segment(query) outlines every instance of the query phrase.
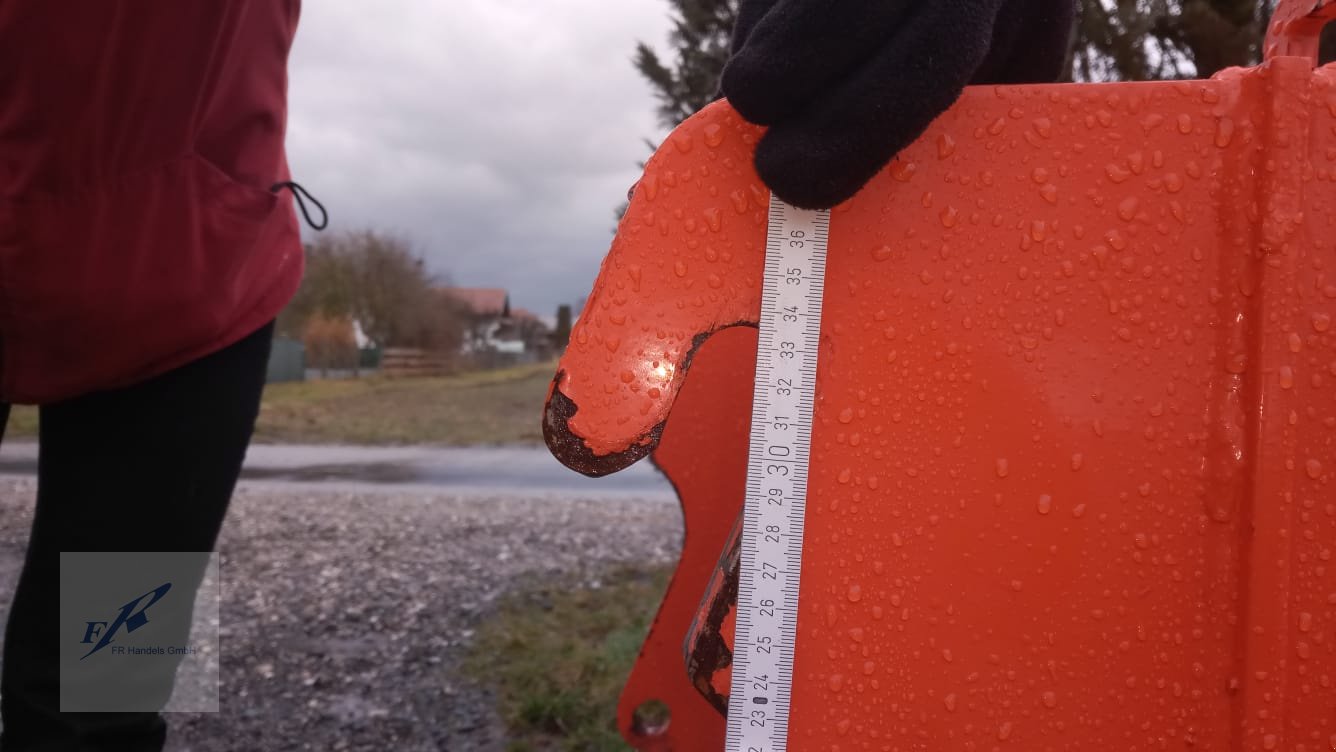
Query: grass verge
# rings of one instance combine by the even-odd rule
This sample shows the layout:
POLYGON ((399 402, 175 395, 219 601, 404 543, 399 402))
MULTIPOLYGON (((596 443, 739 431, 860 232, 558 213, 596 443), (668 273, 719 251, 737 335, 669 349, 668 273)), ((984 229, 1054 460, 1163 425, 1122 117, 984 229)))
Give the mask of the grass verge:
POLYGON ((37 408, 29 406, 15 405, 11 409, 8 421, 3 432, 4 437, 35 437, 37 433, 37 408))
POLYGON ((423 444, 456 445, 541 443, 541 412, 548 387, 556 368, 552 362, 435 378, 386 378, 375 376, 363 379, 276 384, 267 386, 256 431, 257 442, 384 444, 423 444))
POLYGON ((576 582, 553 582, 520 591, 502 600, 496 613, 480 627, 465 666, 469 674, 494 692, 512 738, 507 752, 534 752, 554 750, 608 752, 628 749, 615 728, 616 702, 671 575, 670 568, 621 569, 608 574, 597 588, 582 587, 576 582))
MULTIPOLYGON (((350 380, 310 381, 267 385, 254 438, 260 443, 336 443, 378 445, 414 444, 461 445, 541 443, 541 415, 548 385, 556 371, 554 362, 435 378, 387 378, 376 376, 350 380)), ((37 409, 15 405, 5 435, 9 437, 34 437, 37 432, 37 409)))

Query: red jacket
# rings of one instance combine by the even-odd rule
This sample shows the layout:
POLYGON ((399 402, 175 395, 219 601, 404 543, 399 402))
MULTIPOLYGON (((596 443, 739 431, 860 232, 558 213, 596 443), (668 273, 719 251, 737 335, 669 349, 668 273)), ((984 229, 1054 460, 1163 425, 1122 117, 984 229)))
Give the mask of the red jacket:
POLYGON ((225 347, 272 320, 296 289, 302 270, 300 238, 290 195, 271 192, 271 185, 288 178, 284 147, 288 54, 299 16, 300 0, 0 0, 0 401, 45 403, 144 380, 225 347))

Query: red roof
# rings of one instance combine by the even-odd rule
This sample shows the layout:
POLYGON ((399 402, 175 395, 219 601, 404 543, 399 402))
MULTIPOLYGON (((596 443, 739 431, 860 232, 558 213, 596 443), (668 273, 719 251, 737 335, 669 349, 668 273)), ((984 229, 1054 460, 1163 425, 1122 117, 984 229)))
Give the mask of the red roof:
POLYGON ((509 314, 508 293, 504 288, 479 288, 449 287, 443 289, 443 292, 460 301, 476 315, 485 316, 504 316, 509 314))

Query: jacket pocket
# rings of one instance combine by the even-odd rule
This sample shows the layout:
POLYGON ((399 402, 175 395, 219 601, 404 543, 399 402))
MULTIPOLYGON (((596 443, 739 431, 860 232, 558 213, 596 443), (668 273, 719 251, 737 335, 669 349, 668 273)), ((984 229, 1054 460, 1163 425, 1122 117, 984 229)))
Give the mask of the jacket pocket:
POLYGON ((268 223, 282 220, 278 197, 265 190, 240 183, 200 155, 189 154, 157 168, 119 178, 89 190, 24 199, 14 204, 18 242, 5 250, 3 286, 10 320, 0 326, 6 335, 5 393, 18 400, 47 401, 126 382, 153 369, 153 364, 217 338, 245 304, 256 275, 257 243, 268 223))

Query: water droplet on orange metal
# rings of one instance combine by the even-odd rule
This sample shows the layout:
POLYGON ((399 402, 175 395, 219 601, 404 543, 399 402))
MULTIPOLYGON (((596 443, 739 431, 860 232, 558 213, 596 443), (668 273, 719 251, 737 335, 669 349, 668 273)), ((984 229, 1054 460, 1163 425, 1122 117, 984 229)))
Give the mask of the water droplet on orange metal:
POLYGON ((937 139, 937 148, 939 159, 946 159, 955 153, 956 149, 956 141, 948 134, 944 133, 937 139))
POLYGON ((1312 317, 1312 325, 1315 331, 1321 333, 1325 333, 1330 329, 1332 319, 1330 315, 1325 313, 1314 313, 1312 317))
POLYGON ((706 126, 703 131, 705 143, 712 148, 718 147, 723 143, 724 137, 724 131, 718 123, 713 123, 706 126))
POLYGON ((1051 691, 1045 691, 1042 695, 1042 701, 1045 706, 1049 708, 1054 708, 1057 704, 1057 696, 1055 692, 1051 691))
POLYGON ((862 595, 861 586, 854 584, 849 587, 847 595, 848 600, 852 602, 857 602, 861 601, 862 595))
POLYGON ((832 674, 828 679, 828 687, 833 692, 839 692, 842 690, 844 683, 844 677, 840 674, 832 674))
POLYGON ((1227 117, 1222 117, 1217 126, 1217 130, 1215 138, 1215 145, 1220 148, 1227 148, 1232 142, 1235 130, 1235 126, 1232 120, 1227 117))
POLYGON ((957 225, 959 217, 959 212, 954 206, 947 206, 940 214, 940 219, 943 226, 947 228, 952 228, 957 225))
POLYGON ((730 193, 730 198, 736 213, 743 214, 747 212, 749 208, 749 201, 747 196, 742 190, 737 190, 730 193))
POLYGON ((997 735, 997 738, 1002 741, 1009 739, 1013 731, 1013 723, 1009 721, 1002 723, 999 727, 997 735))
POLYGON ((1177 119, 1177 127, 1179 132, 1184 135, 1187 135, 1191 133, 1193 129, 1193 124, 1192 117, 1187 114, 1180 114, 1177 119))
POLYGON ((722 225, 722 215, 718 208, 710 207, 703 212, 707 223, 711 231, 717 233, 721 231, 722 225))
POLYGON ((1135 218, 1139 207, 1139 199, 1135 196, 1127 198, 1120 202, 1118 209, 1118 213, 1121 218, 1126 221, 1130 221, 1135 218))
POLYGON ((893 249, 889 246, 884 245, 874 249, 873 248, 872 255, 875 261, 882 262, 891 258, 893 254, 893 249))
POLYGON ((646 173, 636 185, 634 189, 635 194, 640 194, 643 190, 643 194, 647 200, 652 201, 655 199, 658 193, 658 178, 657 174, 651 173, 646 173))
POLYGON ((1041 514, 1046 515, 1051 512, 1053 503, 1051 495, 1047 494, 1041 494, 1037 502, 1037 511, 1041 514))
POLYGON ((1313 479, 1317 479, 1321 477, 1323 470, 1323 465, 1318 459, 1309 459, 1306 463, 1306 471, 1309 477, 1313 479))
POLYGON ((1115 184, 1119 184, 1131 177, 1131 172, 1116 164, 1111 163, 1106 165, 1105 172, 1109 179, 1115 184))
POLYGON ((677 277, 685 277, 688 272, 687 264, 681 260, 677 260, 674 265, 674 271, 677 277))
POLYGON ((954 693, 949 693, 943 698, 943 702, 946 709, 951 712, 955 711, 957 707, 957 695, 954 693))
POLYGON ((1003 478, 1007 477, 1009 470, 1009 461, 1005 458, 997 458, 995 468, 997 476, 1003 478))
POLYGON ((838 418, 839 422, 843 424, 847 424, 851 422, 854 416, 854 411, 850 408, 846 407, 839 413, 838 418))

